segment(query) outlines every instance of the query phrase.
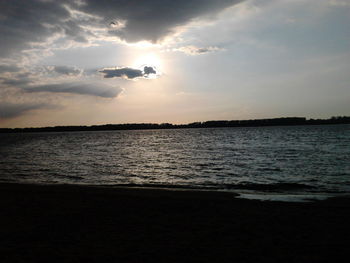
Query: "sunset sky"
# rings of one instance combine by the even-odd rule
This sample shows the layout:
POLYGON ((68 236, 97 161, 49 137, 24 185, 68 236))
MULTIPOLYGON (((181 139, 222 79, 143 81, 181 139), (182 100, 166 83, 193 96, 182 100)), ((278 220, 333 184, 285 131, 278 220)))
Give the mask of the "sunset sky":
POLYGON ((62 125, 87 125, 113 123, 153 122, 187 123, 192 121, 247 119, 295 116, 304 116, 308 118, 327 118, 340 115, 350 115, 350 0, 151 0, 147 1, 125 0, 77 0, 73 1, 27 0, 0 0, 0 127, 32 127, 62 125))

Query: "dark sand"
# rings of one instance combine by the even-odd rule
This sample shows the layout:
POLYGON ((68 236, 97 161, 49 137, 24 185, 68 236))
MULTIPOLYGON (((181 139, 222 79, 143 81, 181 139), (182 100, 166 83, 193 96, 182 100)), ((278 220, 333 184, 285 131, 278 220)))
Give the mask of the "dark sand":
POLYGON ((70 186, 48 186, 0 184, 0 209, 1 213, 0 232, 0 262, 182 262, 350 262, 350 198, 340 198, 308 203, 294 203, 268 202, 237 199, 230 193, 185 191, 172 191, 148 189, 106 188, 70 186))

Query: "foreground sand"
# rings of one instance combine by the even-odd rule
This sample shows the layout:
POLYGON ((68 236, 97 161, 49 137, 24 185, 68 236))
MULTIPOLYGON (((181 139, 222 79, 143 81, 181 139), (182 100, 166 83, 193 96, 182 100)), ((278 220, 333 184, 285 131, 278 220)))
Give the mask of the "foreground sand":
POLYGON ((184 191, 172 191, 148 189, 106 188, 70 186, 48 186, 0 184, 0 262, 7 262, 236 262, 349 262, 350 238, 350 198, 341 198, 309 203, 292 203, 266 202, 236 199, 233 194, 227 193, 184 191))

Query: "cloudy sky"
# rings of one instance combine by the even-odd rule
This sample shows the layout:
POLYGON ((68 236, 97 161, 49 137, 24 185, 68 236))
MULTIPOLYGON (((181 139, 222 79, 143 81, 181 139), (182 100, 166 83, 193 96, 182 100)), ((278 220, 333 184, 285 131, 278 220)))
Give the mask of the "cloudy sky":
POLYGON ((150 122, 155 123, 167 122, 180 123, 209 120, 262 118, 296 116, 319 118, 350 114, 350 0, 138 0, 25 0, 0 0, 0 127, 16 127, 64 125, 86 125, 112 123, 150 122))

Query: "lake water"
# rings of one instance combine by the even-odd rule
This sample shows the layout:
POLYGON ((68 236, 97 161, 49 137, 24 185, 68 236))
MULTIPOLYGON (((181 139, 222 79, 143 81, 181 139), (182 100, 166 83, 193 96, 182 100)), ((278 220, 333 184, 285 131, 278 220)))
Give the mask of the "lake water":
POLYGON ((264 127, 189 129, 114 131, 6 134, 0 134, 0 182, 66 184, 121 185, 132 186, 235 191, 245 198, 253 198, 283 200, 298 200, 318 198, 350 193, 350 125, 326 125, 316 126, 264 127))

